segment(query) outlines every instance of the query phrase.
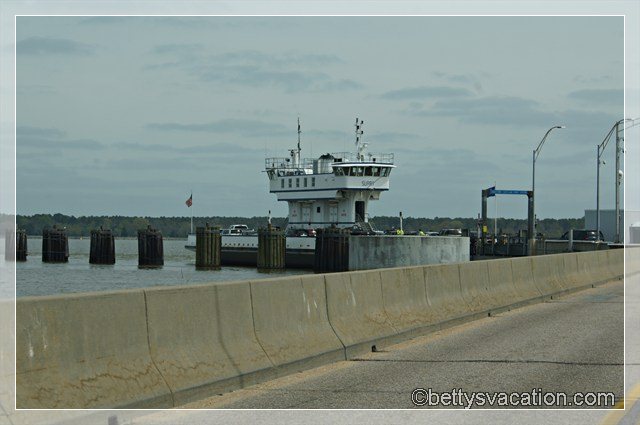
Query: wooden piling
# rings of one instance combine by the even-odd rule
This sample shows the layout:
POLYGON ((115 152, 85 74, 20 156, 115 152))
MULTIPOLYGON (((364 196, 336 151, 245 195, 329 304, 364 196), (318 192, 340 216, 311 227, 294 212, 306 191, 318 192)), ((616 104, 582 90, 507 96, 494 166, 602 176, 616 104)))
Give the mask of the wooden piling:
POLYGON ((20 261, 22 262, 27 261, 27 237, 26 230, 22 229, 19 229, 16 231, 15 248, 16 261, 20 261))
POLYGON ((101 225, 100 229, 91 230, 90 255, 89 260, 90 264, 115 264, 115 248, 114 237, 110 229, 103 229, 101 225))
POLYGON ((257 265, 258 270, 268 270, 285 269, 286 238, 283 230, 276 229, 269 225, 268 227, 259 229, 258 234, 258 242, 257 265))
POLYGON ((204 227, 196 227, 196 270, 216 270, 220 269, 221 261, 221 238, 220 227, 210 227, 208 224, 204 227))
POLYGON ((43 228, 42 247, 42 261, 48 263, 64 263, 68 262, 69 253, 68 246, 68 240, 66 228, 58 228, 55 224, 52 228, 43 228))
POLYGON ((138 230, 138 238, 139 268, 157 268, 162 267, 164 263, 163 256, 163 240, 161 231, 152 228, 149 225, 148 228, 138 230))
POLYGON ((320 273, 349 271, 349 240, 350 234, 348 230, 335 228, 317 229, 314 263, 314 273, 320 273))

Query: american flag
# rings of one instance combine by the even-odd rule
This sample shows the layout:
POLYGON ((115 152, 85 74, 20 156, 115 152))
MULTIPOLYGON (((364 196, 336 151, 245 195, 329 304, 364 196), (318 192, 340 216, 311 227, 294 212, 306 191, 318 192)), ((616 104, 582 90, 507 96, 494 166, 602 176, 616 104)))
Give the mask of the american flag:
POLYGON ((191 207, 192 205, 192 193, 185 203, 188 206, 186 207, 191 207))

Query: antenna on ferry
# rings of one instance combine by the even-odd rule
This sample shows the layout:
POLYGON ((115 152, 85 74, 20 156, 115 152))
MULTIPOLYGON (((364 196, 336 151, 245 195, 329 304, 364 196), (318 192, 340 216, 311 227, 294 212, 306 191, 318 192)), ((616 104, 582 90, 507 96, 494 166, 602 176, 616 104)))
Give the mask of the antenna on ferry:
POLYGON ((364 124, 364 120, 359 120, 359 118, 356 118, 356 125, 355 123, 356 131, 356 149, 359 161, 360 159, 361 151, 360 144, 361 140, 361 136, 363 135, 362 125, 364 124))
POLYGON ((298 116, 298 143, 297 148, 300 153, 301 148, 300 145, 300 137, 301 131, 300 120, 298 116))

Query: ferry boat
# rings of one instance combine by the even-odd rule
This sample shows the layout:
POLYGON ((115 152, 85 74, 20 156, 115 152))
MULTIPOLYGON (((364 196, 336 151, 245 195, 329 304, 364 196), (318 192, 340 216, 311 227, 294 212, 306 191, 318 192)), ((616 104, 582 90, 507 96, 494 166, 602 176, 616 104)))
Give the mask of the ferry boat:
MULTIPOLYGON (((286 255, 285 262, 288 267, 313 268, 315 241, 315 229, 328 227, 349 228, 358 232, 374 234, 374 230, 369 222, 368 207, 370 201, 378 200, 382 192, 389 190, 389 176, 394 166, 394 154, 368 153, 368 143, 363 142, 363 122, 356 117, 355 128, 355 152, 326 153, 317 158, 302 158, 300 138, 301 130, 298 120, 298 142, 296 148, 290 149, 288 157, 265 158, 265 169, 269 182, 269 191, 277 196, 277 200, 287 202, 289 211, 286 232, 286 255)), ((221 261, 223 265, 256 265, 258 235, 239 232, 230 235, 223 232, 221 244, 221 261)), ((195 250, 195 234, 189 234, 186 248, 195 250)))

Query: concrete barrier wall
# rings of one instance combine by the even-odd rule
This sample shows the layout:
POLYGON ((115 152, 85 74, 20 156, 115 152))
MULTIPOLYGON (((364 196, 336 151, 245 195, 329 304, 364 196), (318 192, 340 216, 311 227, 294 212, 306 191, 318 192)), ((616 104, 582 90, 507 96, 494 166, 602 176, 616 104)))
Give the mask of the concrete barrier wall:
MULTIPOLYGON (((422 332, 472 319, 485 314, 620 277, 622 253, 614 250, 452 264, 288 277, 252 281, 65 296, 22 298, 17 301, 17 401, 20 408, 171 407, 195 399, 249 385, 291 372, 358 355, 422 332)), ((640 249, 627 253, 627 269, 640 271, 640 249)))
POLYGON ((522 257, 520 258, 514 258, 510 260, 512 267, 513 282, 516 291, 520 299, 523 300, 535 299, 542 296, 541 292, 535 284, 533 273, 533 264, 532 257, 522 257))
POLYGON ((528 294, 524 294, 517 291, 514 281, 512 261, 509 259, 502 259, 487 262, 489 281, 489 286, 491 294, 494 300, 494 306, 499 307, 508 306, 525 300, 529 298, 528 294))
POLYGON ((236 282, 232 284, 146 289, 148 324, 148 337, 151 356, 173 393, 177 405, 199 398, 206 394, 227 391, 253 384, 260 379, 260 373, 266 373, 273 365, 260 345, 254 332, 250 286, 249 282, 236 282))
POLYGON ((423 267, 425 279, 427 298, 428 305, 439 322, 450 320, 454 320, 468 315, 471 309, 463 297, 460 284, 460 273, 458 265, 435 265, 423 267))
POLYGON ((611 249, 606 251, 607 253, 607 264, 609 267, 612 276, 620 275, 624 274, 624 249, 611 249))
POLYGON ((126 406, 133 407, 147 407, 172 405, 170 390, 152 361, 148 350, 145 298, 142 290, 109 293, 23 298, 17 300, 16 311, 16 408, 73 408, 126 406))
POLYGON ((596 252, 581 253, 580 257, 578 257, 578 264, 579 273, 592 283, 598 283, 613 278, 612 273, 607 264, 608 255, 608 251, 602 251, 596 252))
POLYGON ((561 274, 564 267, 564 263, 562 258, 564 254, 552 254, 532 257, 533 275, 534 283, 542 295, 546 296, 563 291, 566 289, 562 282, 561 274))
POLYGON ((324 275, 309 275, 305 276, 251 281, 251 290, 255 331, 260 344, 277 369, 279 375, 345 359, 344 347, 332 329, 328 319, 325 292, 324 275))
POLYGON ((335 332, 345 347, 347 359, 372 350, 371 347, 379 345, 384 339, 397 334, 384 308, 381 283, 379 270, 369 271, 348 272, 324 275, 326 287, 328 314, 329 320, 335 332))
POLYGON ((430 264, 446 264, 470 261, 470 243, 468 237, 439 236, 434 237, 428 236, 358 236, 349 238, 349 270, 362 270, 386 268, 416 266, 430 264))
POLYGON ((497 306, 495 299, 492 295, 489 285, 488 265, 489 261, 478 261, 458 265, 460 276, 460 283, 462 296, 469 308, 470 312, 477 313, 475 312, 485 311, 497 306))
POLYGON ((579 254, 577 253, 569 253, 561 256, 562 262, 561 269, 560 273, 561 283, 565 289, 570 289, 582 286, 582 277, 578 272, 578 265, 577 258, 579 254))
POLYGON ((437 322, 439 318, 428 304, 423 266, 414 267, 385 269, 380 270, 383 303, 384 309, 391 325, 398 333, 406 333, 418 328, 437 322))

